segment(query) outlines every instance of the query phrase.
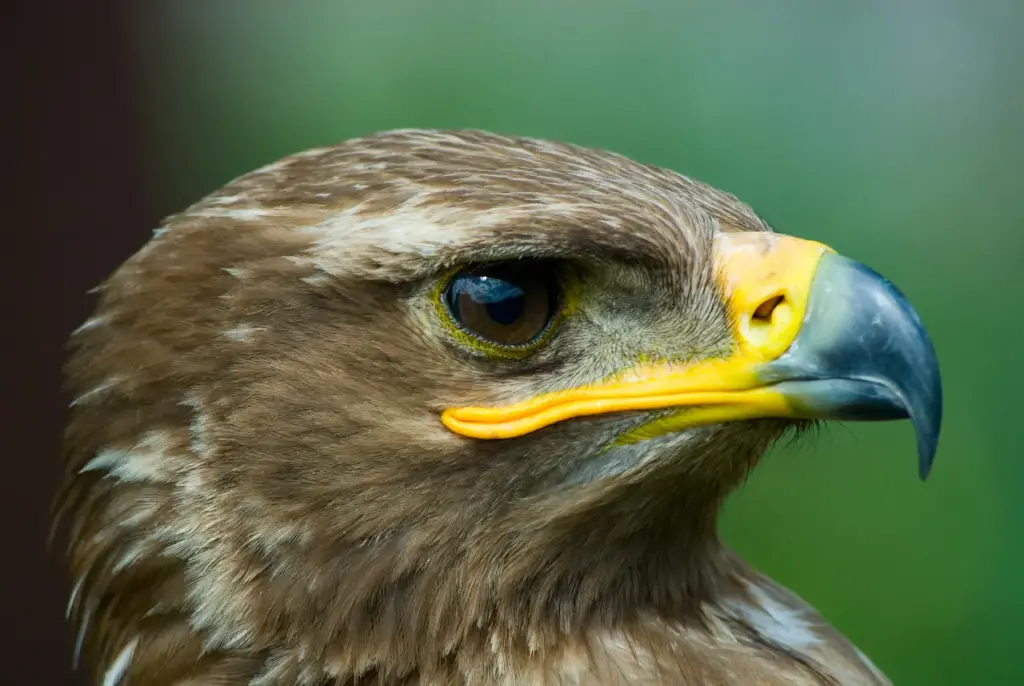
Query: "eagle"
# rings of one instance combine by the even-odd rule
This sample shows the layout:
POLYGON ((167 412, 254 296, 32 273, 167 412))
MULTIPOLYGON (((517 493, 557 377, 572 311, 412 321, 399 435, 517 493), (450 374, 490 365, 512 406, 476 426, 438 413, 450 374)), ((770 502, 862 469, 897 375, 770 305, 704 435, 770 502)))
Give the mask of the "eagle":
POLYGON ((935 455, 941 417, 941 388, 935 351, 916 312, 892 282, 821 243, 778 233, 738 198, 683 175, 603 150, 479 130, 400 130, 376 133, 299 153, 246 174, 163 222, 148 242, 99 286, 96 310, 70 337, 65 375, 72 406, 64 437, 64 475, 53 518, 66 537, 74 655, 102 686, 540 686, 888 684, 871 661, 799 597, 746 564, 716 533, 718 510, 773 443, 827 420, 912 420, 922 479, 935 455))

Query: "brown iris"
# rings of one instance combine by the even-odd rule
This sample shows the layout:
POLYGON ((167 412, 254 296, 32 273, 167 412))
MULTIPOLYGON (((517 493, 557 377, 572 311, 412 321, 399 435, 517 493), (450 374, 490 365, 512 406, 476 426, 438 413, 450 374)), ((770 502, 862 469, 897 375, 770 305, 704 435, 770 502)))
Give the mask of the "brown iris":
POLYGON ((540 336, 547 328, 557 311, 557 281, 551 268, 533 263, 504 264, 481 267, 461 273, 451 281, 445 292, 445 299, 453 318, 463 330, 489 343, 507 347, 519 347, 528 345, 540 336))

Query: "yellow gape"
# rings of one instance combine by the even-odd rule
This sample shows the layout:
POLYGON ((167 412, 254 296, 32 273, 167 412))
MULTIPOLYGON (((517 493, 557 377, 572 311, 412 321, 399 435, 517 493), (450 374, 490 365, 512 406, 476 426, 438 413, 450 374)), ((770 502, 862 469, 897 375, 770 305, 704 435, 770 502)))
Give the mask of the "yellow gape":
POLYGON ((763 232, 720 233, 715 240, 715 257, 718 275, 734 327, 735 349, 730 357, 683 364, 637 364, 610 379, 589 385, 550 393, 504 407, 467 407, 447 409, 442 416, 443 424, 456 434, 479 439, 497 439, 521 436, 566 419, 614 412, 679 408, 681 412, 653 421, 619 438, 620 443, 639 440, 697 425, 758 417, 788 417, 800 414, 781 390, 766 384, 763 374, 766 364, 782 356, 796 340, 806 313, 813 282, 823 255, 834 252, 823 244, 778 234, 763 232))

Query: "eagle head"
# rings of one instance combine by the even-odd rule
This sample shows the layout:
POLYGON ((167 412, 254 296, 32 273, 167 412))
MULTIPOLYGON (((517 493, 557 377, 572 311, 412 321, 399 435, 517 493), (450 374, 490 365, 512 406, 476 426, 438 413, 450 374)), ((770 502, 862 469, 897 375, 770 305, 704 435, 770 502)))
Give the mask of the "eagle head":
POLYGON ((166 221, 147 244, 100 286, 97 312, 74 333, 66 378, 74 399, 66 437, 66 477, 56 512, 69 526, 76 647, 105 684, 374 684, 681 683, 749 683, 727 675, 777 673, 835 676, 837 667, 883 679, 857 651, 808 613, 804 628, 819 639, 794 643, 756 619, 800 601, 744 565, 715 535, 718 506, 779 436, 820 419, 913 419, 924 476, 938 436, 941 396, 934 352, 913 310, 890 282, 819 243, 777 234, 737 198, 680 175, 602 151, 480 132, 393 131, 305 152, 247 174, 166 221))

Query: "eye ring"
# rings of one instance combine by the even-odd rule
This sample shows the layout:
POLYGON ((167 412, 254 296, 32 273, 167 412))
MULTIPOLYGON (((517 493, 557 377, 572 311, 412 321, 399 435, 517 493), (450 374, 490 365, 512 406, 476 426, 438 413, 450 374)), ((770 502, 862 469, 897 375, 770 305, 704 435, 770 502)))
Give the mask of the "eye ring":
POLYGON ((562 315, 563 295, 558 271, 554 265, 534 262, 504 262, 458 269, 440 281, 434 300, 442 311, 447 327, 457 342, 489 355, 509 357, 521 357, 534 351, 548 339, 562 315))

